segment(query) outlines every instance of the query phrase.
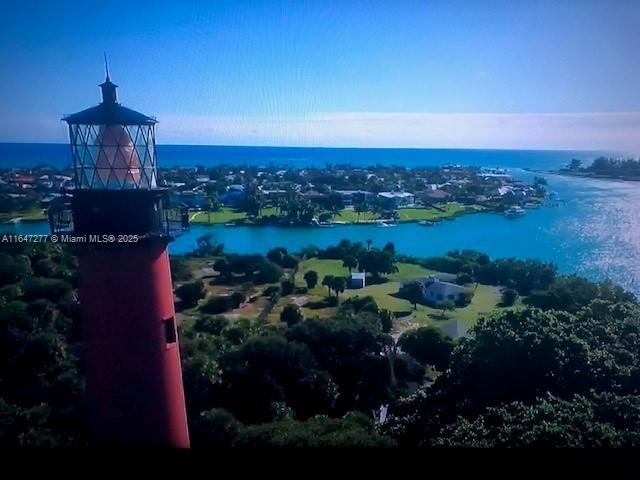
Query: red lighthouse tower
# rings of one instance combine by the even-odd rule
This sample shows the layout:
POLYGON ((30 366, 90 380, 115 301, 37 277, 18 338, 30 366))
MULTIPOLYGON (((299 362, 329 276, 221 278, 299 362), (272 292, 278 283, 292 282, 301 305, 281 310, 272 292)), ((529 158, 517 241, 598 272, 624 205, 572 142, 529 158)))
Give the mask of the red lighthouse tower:
POLYGON ((155 119, 117 104, 116 85, 111 82, 107 71, 106 81, 102 85, 102 104, 63 118, 68 123, 75 178, 69 204, 50 209, 50 221, 53 234, 68 234, 85 239, 79 251, 80 275, 79 291, 86 343, 87 395, 91 436, 94 442, 103 445, 130 445, 187 448, 189 441, 167 245, 174 237, 189 226, 186 213, 171 208, 168 202, 168 190, 157 187, 157 169, 155 143, 155 119))

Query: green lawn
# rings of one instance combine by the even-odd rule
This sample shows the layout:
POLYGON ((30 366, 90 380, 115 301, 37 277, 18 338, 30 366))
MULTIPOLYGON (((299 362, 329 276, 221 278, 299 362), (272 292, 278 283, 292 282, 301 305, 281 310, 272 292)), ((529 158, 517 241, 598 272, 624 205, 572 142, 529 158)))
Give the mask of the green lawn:
MULTIPOLYGON (((402 208, 397 210, 400 222, 415 222, 423 220, 431 221, 453 217, 467 211, 472 211, 473 207, 469 208, 458 204, 441 204, 436 208, 431 207, 425 208, 402 208)), ((352 223, 358 222, 358 215, 356 211, 352 209, 344 209, 332 218, 336 221, 352 223)), ((381 217, 373 212, 362 212, 359 217, 359 222, 370 222, 381 217)))
MULTIPOLYGON (((460 320, 467 328, 477 321, 478 317, 490 313, 496 309, 501 299, 499 287, 479 284, 470 305, 448 312, 442 317, 442 311, 419 304, 415 311, 409 301, 394 296, 399 290, 401 281, 419 277, 434 273, 417 265, 405 263, 399 263, 397 273, 387 276, 388 282, 376 285, 369 285, 363 289, 353 290, 347 289, 340 298, 348 298, 356 296, 373 296, 380 307, 396 312, 411 312, 416 323, 425 325, 430 324, 438 324, 453 320, 460 320)), ((322 287, 320 283, 325 275, 335 275, 348 276, 348 269, 344 268, 341 260, 322 260, 315 258, 301 262, 296 277, 296 283, 301 286, 305 284, 303 278, 305 271, 314 270, 319 274, 319 284, 309 292, 310 300, 319 300, 327 295, 326 287, 322 287)), ((323 310, 304 312, 322 316, 328 313, 323 310)))
MULTIPOLYGON (((190 222, 197 224, 208 224, 212 225, 217 224, 223 224, 238 221, 244 221, 248 220, 248 215, 242 211, 228 207, 223 207, 219 212, 211 212, 210 217, 210 223, 209 220, 209 214, 205 211, 198 212, 190 214, 190 222)), ((266 208, 261 211, 262 216, 272 215, 276 214, 276 208, 266 208)))
POLYGON ((424 220, 430 221, 452 217, 458 215, 467 209, 462 205, 454 204, 444 204, 438 206, 443 210, 439 210, 435 208, 413 208, 399 209, 398 212, 400 222, 412 222, 424 220))
POLYGON ((394 281, 376 285, 371 285, 359 290, 347 290, 344 294, 345 298, 370 295, 374 297, 379 306, 395 312, 411 312, 415 322, 421 325, 437 324, 451 320, 459 320, 467 327, 472 326, 480 316, 488 314, 497 309, 501 299, 499 287, 479 284, 470 305, 447 312, 442 317, 442 310, 432 308, 418 304, 417 309, 413 310, 413 305, 406 300, 392 296, 399 291, 400 282, 394 281))
POLYGON ((5 222, 18 217, 23 221, 41 221, 47 218, 46 214, 46 210, 41 208, 31 208, 33 209, 12 212, 0 213, 0 222, 5 222))
POLYGON ((369 211, 361 213, 358 218, 358 213, 353 209, 343 209, 336 215, 333 218, 334 221, 345 222, 349 223, 364 222, 369 222, 379 218, 379 215, 369 211))
MULTIPOLYGON (((423 220, 432 221, 442 219, 451 218, 464 212, 473 210, 473 207, 467 207, 456 204, 440 204, 437 209, 432 207, 426 208, 404 208, 398 210, 399 222, 415 222, 423 220)), ((210 213, 210 221, 208 221, 209 215, 206 211, 191 213, 191 223, 198 224, 222 224, 239 221, 250 221, 248 215, 242 211, 228 207, 223 207, 220 211, 210 213)), ((334 215, 333 220, 339 222, 353 223, 362 222, 360 223, 370 222, 380 218, 379 215, 369 211, 361 213, 360 216, 352 209, 343 209, 338 214, 334 215)), ((276 215, 278 210, 274 207, 262 209, 261 216, 267 216, 276 215)))

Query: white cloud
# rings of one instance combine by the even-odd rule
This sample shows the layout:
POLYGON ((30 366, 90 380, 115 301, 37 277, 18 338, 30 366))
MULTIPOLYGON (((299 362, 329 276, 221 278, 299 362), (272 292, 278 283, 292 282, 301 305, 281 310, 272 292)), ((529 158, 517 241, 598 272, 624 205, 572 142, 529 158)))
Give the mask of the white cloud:
MULTIPOLYGON (((640 152, 640 112, 622 113, 537 113, 533 114, 467 113, 337 113, 317 114, 294 117, 274 117, 158 114, 158 142, 177 144, 274 145, 298 146, 479 148, 528 149, 572 149, 625 151, 635 153, 640 152)), ((31 118, 24 120, 0 116, 0 141, 66 141, 66 128, 56 119, 43 118, 36 122, 31 118)))

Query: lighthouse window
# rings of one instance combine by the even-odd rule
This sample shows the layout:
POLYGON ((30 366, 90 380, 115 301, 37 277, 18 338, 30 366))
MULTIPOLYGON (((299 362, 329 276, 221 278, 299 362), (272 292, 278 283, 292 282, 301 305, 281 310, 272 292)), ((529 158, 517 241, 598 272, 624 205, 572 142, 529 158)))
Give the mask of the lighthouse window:
POLYGON ((177 340, 176 335, 176 331, 174 319, 173 317, 170 318, 163 321, 164 326, 165 338, 167 344, 176 343, 177 340))

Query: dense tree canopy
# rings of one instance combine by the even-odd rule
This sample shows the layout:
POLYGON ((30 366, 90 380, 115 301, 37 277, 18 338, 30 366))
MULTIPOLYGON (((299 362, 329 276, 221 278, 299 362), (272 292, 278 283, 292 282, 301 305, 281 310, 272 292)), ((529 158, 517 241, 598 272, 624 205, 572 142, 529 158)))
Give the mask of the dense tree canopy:
MULTIPOLYGON (((330 314, 314 318, 293 305, 281 311, 287 327, 275 321, 216 316, 205 313, 211 301, 233 309, 245 300, 242 287, 234 295, 212 296, 179 323, 184 385, 193 446, 386 446, 397 445, 498 447, 505 446, 640 446, 640 308, 634 296, 609 282, 593 283, 577 277, 556 276, 554 267, 538 262, 494 261, 475 251, 451 252, 442 260, 411 261, 447 265, 475 278, 488 275, 515 288, 529 307, 516 306, 480 320, 465 337, 453 342, 431 326, 406 331, 396 345, 391 336, 394 315, 369 296, 333 297, 330 314), (374 424, 372 414, 388 404, 390 417, 381 426, 374 424), (431 371, 427 382, 425 365, 435 365, 437 372, 431 371)), ((86 442, 83 403, 82 333, 76 291, 77 263, 72 251, 57 245, 9 245, 0 255, 0 446, 43 446, 82 445, 86 442)), ((282 267, 260 255, 229 255, 215 259, 214 269, 235 286, 272 272, 276 279, 269 282, 279 293, 282 267)), ((392 253, 345 241, 331 251, 360 257, 364 252, 397 260, 392 253)), ((173 262, 184 286, 194 281, 188 266, 197 259, 189 258, 173 262)), ((333 289, 334 276, 322 283, 333 289)))

